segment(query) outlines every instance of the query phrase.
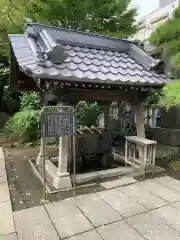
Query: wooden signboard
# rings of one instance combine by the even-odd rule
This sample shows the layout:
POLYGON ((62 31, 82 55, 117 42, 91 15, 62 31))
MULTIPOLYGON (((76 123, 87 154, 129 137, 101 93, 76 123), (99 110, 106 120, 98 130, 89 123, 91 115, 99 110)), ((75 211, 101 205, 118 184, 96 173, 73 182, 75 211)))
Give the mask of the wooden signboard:
POLYGON ((74 135, 76 134, 75 117, 73 112, 43 112, 41 116, 42 116, 41 120, 42 128, 42 137, 44 138, 48 138, 74 135))

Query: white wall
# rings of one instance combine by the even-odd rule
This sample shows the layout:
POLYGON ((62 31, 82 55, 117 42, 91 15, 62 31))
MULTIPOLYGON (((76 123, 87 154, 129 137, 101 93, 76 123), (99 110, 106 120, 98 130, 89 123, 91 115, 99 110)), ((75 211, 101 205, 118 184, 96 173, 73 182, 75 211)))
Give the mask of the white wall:
POLYGON ((141 18, 158 9, 159 7, 159 0, 151 0, 147 2, 146 0, 132 0, 131 2, 131 6, 136 7, 138 11, 138 15, 137 19, 141 18))

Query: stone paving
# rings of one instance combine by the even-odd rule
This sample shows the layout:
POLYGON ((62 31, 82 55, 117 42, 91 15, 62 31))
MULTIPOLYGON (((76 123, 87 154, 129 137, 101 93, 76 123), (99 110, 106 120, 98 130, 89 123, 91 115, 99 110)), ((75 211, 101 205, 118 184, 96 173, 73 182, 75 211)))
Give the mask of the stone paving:
MULTIPOLYGON (((115 179, 115 188, 100 192, 76 197, 58 202, 46 204, 46 205, 20 211, 14 213, 15 224, 18 238, 20 240, 42 239, 47 240, 65 239, 70 240, 115 240, 119 239, 126 240, 141 240, 145 239, 152 240, 180 240, 180 182, 165 176, 157 179, 149 180, 142 182, 136 182, 129 185, 118 187, 115 179), (173 190, 169 184, 165 187, 166 180, 172 184, 173 190)), ((108 185, 113 187, 113 181, 108 185)))
POLYGON ((17 240, 15 229, 11 204, 9 191, 7 179, 5 164, 3 149, 1 147, 0 149, 0 240, 17 240))
POLYGON ((4 162, 0 151, 0 240, 57 240, 61 239, 74 240, 115 240, 119 239, 126 240, 180 240, 180 182, 170 177, 166 176, 155 179, 142 182, 137 182, 131 178, 125 177, 104 183, 105 191, 78 196, 61 201, 19 211, 13 213, 12 211, 4 162))

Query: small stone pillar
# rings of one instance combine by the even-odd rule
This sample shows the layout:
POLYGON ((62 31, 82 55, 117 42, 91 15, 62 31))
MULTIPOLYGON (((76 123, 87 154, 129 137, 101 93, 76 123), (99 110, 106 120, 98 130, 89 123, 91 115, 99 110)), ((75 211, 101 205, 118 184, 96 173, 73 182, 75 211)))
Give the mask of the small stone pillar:
MULTIPOLYGON (((36 160, 36 164, 39 166, 43 166, 43 140, 41 137, 40 146, 40 151, 38 155, 36 160)), ((46 147, 47 146, 44 146, 45 150, 44 148, 45 152, 44 150, 45 156, 45 160, 48 160, 49 158, 47 154, 46 147)))
MULTIPOLYGON (((42 93, 41 91, 41 97, 42 107, 48 106, 48 103, 51 101, 56 101, 56 96, 55 96, 52 94, 48 92, 42 93)), ((41 137, 40 147, 40 151, 37 157, 36 162, 37 165, 42 166, 43 164, 43 140, 41 137)), ((46 146, 45 148, 45 159, 47 160, 49 159, 46 151, 46 146)))
MULTIPOLYGON (((70 176, 70 173, 67 172, 68 163, 68 159, 71 154, 70 144, 70 138, 69 136, 59 137, 59 152, 58 165, 58 169, 54 178, 53 182, 53 186, 57 189, 66 189, 72 187, 70 176)), ((68 106, 63 102, 59 102, 58 106, 68 106)), ((65 109, 61 108, 60 111, 67 111, 66 107, 65 109)))

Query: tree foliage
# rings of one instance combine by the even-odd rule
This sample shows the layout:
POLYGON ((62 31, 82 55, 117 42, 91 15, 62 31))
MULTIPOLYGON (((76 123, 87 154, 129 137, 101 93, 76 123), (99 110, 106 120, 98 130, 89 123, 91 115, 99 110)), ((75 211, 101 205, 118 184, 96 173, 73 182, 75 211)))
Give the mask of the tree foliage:
POLYGON ((22 28, 24 21, 24 17, 27 15, 26 10, 28 7, 28 1, 26 0, 0 0, 0 62, 2 62, 8 65, 9 53, 8 33, 20 33, 22 32, 22 28))
MULTIPOLYGON (((173 18, 168 20, 157 28, 152 34, 150 37, 150 42, 156 45, 160 46, 164 48, 163 53, 163 60, 165 60, 166 65, 166 69, 170 70, 173 74, 175 78, 179 78, 180 72, 180 7, 179 7, 177 8, 176 8, 173 14, 173 18)), ((175 107, 180 105, 180 81, 176 80, 171 83, 167 84, 162 90, 159 102, 160 105, 168 109, 168 108, 175 107)))
POLYGON ((95 126, 96 124, 97 117, 98 117, 101 112, 102 114, 102 106, 95 102, 93 102, 95 103, 82 101, 77 105, 76 110, 77 115, 76 115, 78 123, 77 121, 78 126, 79 125, 86 126, 95 126))
POLYGON ((180 71, 180 23, 180 7, 179 7, 177 8, 176 8, 173 14, 173 18, 168 20, 157 28, 152 34, 149 39, 151 43, 152 43, 159 46, 163 46, 167 53, 170 58, 171 56, 172 61, 171 61, 173 66, 178 70, 176 71, 180 71))
POLYGON ((56 0, 52 1, 46 0, 40 0, 38 1, 34 1, 31 6, 28 10, 29 16, 35 21, 53 24, 53 25, 76 30, 90 31, 92 32, 99 33, 112 36, 125 37, 127 38, 130 35, 136 33, 136 27, 134 24, 133 26, 136 15, 136 9, 132 8, 128 10, 127 9, 131 1, 127 0, 76 0, 56 0))
POLYGON ((22 110, 16 113, 6 124, 5 128, 10 134, 11 137, 15 137, 17 139, 21 139, 24 141, 34 140, 38 138, 39 134, 39 116, 40 112, 39 110, 35 110, 33 109, 29 110, 25 109, 27 110, 22 110))
POLYGON ((136 9, 128 7, 131 1, 129 0, 65 0, 0 0, 0 61, 5 61, 5 57, 7 60, 9 47, 7 36, 8 33, 21 33, 23 29, 24 19, 28 18, 41 23, 77 30, 89 31, 97 33, 105 34, 105 35, 122 37, 126 38, 136 32, 136 27, 134 23, 136 15, 136 9))
POLYGON ((176 107, 180 105, 180 82, 178 79, 177 81, 173 81, 173 82, 166 85, 162 90, 161 97, 160 99, 159 104, 167 109, 174 107, 176 107))
POLYGON ((33 92, 28 93, 30 92, 26 93, 23 93, 23 94, 21 98, 21 103, 20 110, 24 111, 25 110, 39 110, 41 107, 40 98, 39 93, 33 92))
POLYGON ((21 97, 21 102, 20 111, 14 114, 7 123, 5 127, 6 131, 12 136, 10 137, 21 138, 23 141, 36 140, 39 135, 39 126, 40 106, 40 98, 38 94, 34 92, 29 92, 31 93, 23 93, 21 97))

